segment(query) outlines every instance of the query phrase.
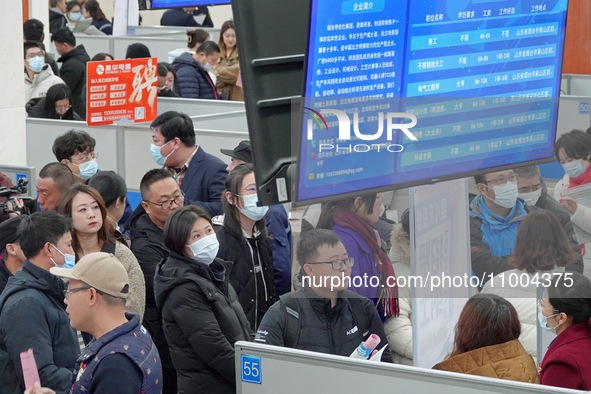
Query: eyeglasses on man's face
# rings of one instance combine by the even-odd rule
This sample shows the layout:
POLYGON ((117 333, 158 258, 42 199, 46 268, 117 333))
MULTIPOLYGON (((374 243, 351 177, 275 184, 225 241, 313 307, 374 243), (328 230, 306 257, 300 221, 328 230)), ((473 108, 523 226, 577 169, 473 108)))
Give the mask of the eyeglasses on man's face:
POLYGON ((68 296, 73 293, 89 289, 92 287, 88 286, 84 286, 82 287, 75 288, 69 289, 67 289, 63 291, 64 296, 66 299, 70 297, 68 296))
POLYGON ((333 261, 323 262, 308 262, 307 264, 317 265, 320 264, 331 264, 333 270, 340 270, 344 268, 349 268, 353 266, 354 264, 354 259, 352 258, 347 258, 345 259, 338 259, 333 261))
POLYGON ((182 206, 184 202, 184 197, 185 199, 184 192, 183 194, 182 190, 180 195, 172 199, 157 203, 152 201, 144 200, 143 201, 151 204, 159 206, 164 210, 170 210, 173 206, 173 204, 177 206, 182 206))

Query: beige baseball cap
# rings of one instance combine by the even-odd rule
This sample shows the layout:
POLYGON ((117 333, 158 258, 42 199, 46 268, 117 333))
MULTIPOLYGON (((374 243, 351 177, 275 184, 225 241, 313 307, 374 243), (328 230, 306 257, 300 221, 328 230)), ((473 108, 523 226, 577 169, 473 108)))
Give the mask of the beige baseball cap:
POLYGON ((86 255, 80 259, 72 269, 59 267, 51 267, 50 273, 59 277, 77 280, 81 281, 98 290, 114 297, 126 299, 129 291, 129 281, 127 272, 120 261, 112 254, 101 252, 97 252, 86 255))

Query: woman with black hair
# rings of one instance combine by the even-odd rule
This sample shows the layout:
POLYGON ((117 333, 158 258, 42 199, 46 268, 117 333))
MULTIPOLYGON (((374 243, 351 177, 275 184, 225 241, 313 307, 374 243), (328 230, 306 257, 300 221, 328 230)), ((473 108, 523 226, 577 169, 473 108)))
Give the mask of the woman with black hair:
POLYGON ((34 118, 39 118, 82 121, 82 118, 72 109, 72 95, 69 87, 65 84, 56 84, 49 88, 45 97, 31 99, 26 105, 26 110, 29 117, 34 118))
POLYGON ((317 227, 333 231, 340 236, 350 258, 354 259, 355 264, 352 268, 351 277, 352 281, 349 289, 370 299, 375 303, 382 320, 399 314, 398 289, 395 283, 391 278, 395 277, 391 261, 382 246, 382 242, 377 231, 374 227, 379 218, 380 213, 381 195, 373 193, 329 202, 323 207, 317 227), (360 287, 353 284, 361 282, 358 278, 364 278, 365 274, 369 279, 362 282, 360 287))
POLYGON ((156 303, 161 312, 164 332, 169 345, 172 359, 177 371, 178 393, 229 393, 236 393, 236 380, 234 343, 238 341, 251 341, 252 335, 246 318, 228 278, 228 263, 215 257, 219 246, 211 220, 206 212, 200 207, 189 205, 176 210, 168 217, 163 230, 163 240, 170 253, 169 257, 158 265, 154 279, 154 287, 156 303))
POLYGON ((107 35, 112 35, 113 26, 106 17, 102 10, 98 1, 94 0, 86 0, 83 5, 83 14, 85 18, 92 18, 92 25, 98 29, 98 30, 107 35))
POLYGON ((234 168, 227 177, 222 202, 224 216, 223 225, 217 233, 220 246, 217 257, 227 261, 232 261, 233 265, 230 275, 230 282, 238 294, 239 300, 252 328, 255 331, 269 307, 277 300, 275 292, 272 259, 272 245, 268 232, 265 219, 268 207, 259 207, 256 191, 254 168, 251 164, 243 164, 234 168))
POLYGON ((591 390, 591 364, 589 360, 591 353, 591 281, 583 275, 576 273, 568 273, 557 278, 552 285, 547 288, 546 292, 538 304, 538 319, 543 329, 554 332, 558 335, 549 346, 540 367, 540 378, 541 384, 580 390, 591 390))

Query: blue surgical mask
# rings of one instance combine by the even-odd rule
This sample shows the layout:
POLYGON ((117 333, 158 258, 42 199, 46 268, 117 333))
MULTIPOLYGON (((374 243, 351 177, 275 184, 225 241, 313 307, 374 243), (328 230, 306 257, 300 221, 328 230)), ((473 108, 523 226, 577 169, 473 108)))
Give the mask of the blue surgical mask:
POLYGON ((70 12, 69 15, 69 19, 73 21, 77 21, 81 19, 82 15, 80 12, 70 12))
POLYGON ((257 221, 261 220, 266 214, 268 210, 268 206, 257 206, 258 198, 259 197, 255 194, 248 195, 242 196, 244 205, 243 208, 240 208, 240 212, 252 220, 257 221))
POLYGON ((189 247, 193 255, 192 258, 198 262, 208 265, 212 263, 217 255, 219 248, 219 243, 215 234, 210 235, 202 238, 186 246, 189 247))
POLYGON ((50 245, 52 246, 61 254, 64 256, 64 264, 60 266, 51 258, 50 259, 56 267, 59 267, 68 269, 72 269, 75 265, 75 255, 71 254, 65 254, 58 249, 55 245, 51 244, 50 245))
POLYGON ((547 331, 551 332, 555 334, 556 334, 556 329, 562 324, 560 323, 554 327, 548 327, 547 323, 547 319, 555 316, 559 314, 554 314, 550 316, 544 316, 542 312, 543 311, 538 310, 538 316, 537 314, 538 321, 541 327, 547 331))
POLYGON ((165 164, 167 159, 174 153, 174 149, 168 156, 163 156, 161 153, 161 148, 163 147, 172 141, 172 140, 167 142, 161 146, 156 146, 155 144, 151 144, 150 146, 150 150, 154 161, 159 165, 163 165, 165 164))
POLYGON ((94 159, 89 161, 88 161, 81 164, 80 165, 73 163, 71 163, 79 167, 79 174, 75 174, 75 175, 84 180, 88 180, 89 179, 97 173, 98 167, 98 162, 94 159))
POLYGON ((205 71, 209 72, 213 70, 213 66, 209 63, 207 61, 203 67, 205 70, 205 71))
POLYGON ((36 56, 32 58, 27 60, 29 65, 29 68, 34 72, 38 73, 42 71, 44 66, 45 66, 45 60, 43 56, 36 56))
POLYGON ((570 178, 576 178, 582 175, 585 171, 585 169, 581 163, 580 160, 573 160, 573 161, 562 164, 564 171, 568 174, 570 178))
POLYGON ((502 185, 496 185, 492 187, 495 193, 494 203, 502 207, 509 209, 513 208, 515 206, 518 196, 518 191, 516 182, 508 182, 502 185))

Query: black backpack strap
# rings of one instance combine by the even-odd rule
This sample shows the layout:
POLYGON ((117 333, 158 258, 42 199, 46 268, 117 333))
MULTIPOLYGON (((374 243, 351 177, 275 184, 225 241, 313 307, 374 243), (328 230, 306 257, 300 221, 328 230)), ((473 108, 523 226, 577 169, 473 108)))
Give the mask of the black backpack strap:
POLYGON ((356 297, 349 297, 348 300, 350 309, 354 320, 357 326, 358 330, 358 334, 362 343, 364 341, 373 333, 368 331, 371 329, 365 306, 364 298, 356 297))
POLYGON ((280 296, 281 303, 286 317, 286 324, 284 334, 284 343, 285 347, 296 348, 299 338, 301 327, 300 310, 299 303, 295 297, 293 297, 293 293, 289 292, 280 296))

